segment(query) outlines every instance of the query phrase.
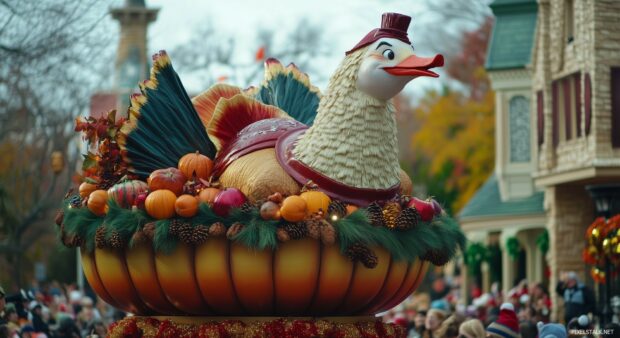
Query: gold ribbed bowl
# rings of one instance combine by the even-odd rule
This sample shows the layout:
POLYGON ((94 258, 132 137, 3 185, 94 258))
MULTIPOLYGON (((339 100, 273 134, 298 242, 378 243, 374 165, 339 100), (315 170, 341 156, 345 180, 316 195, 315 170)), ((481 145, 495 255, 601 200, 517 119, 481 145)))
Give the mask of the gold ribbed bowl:
POLYGON ((122 310, 139 315, 257 316, 338 316, 369 315, 389 309, 400 303, 419 286, 428 268, 429 263, 418 259, 412 262, 394 260, 386 249, 379 247, 372 247, 378 258, 378 265, 371 270, 359 262, 354 263, 341 254, 338 245, 325 246, 318 240, 309 238, 281 243, 277 250, 268 249, 259 251, 231 241, 223 237, 211 237, 202 245, 194 247, 179 243, 171 253, 166 254, 154 251, 152 245, 144 243, 127 249, 123 252, 110 249, 95 249, 92 253, 82 250, 82 262, 86 278, 97 294, 106 302, 122 310))

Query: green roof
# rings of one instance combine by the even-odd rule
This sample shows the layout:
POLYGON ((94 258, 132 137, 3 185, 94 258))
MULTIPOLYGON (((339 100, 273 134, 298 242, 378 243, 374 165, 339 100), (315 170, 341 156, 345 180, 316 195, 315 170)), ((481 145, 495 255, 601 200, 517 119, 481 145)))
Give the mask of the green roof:
POLYGON ((483 216, 518 216, 544 213, 543 204, 544 192, 536 192, 531 196, 523 198, 513 199, 506 201, 502 201, 500 194, 498 182, 494 173, 482 186, 460 212, 458 217, 462 220, 483 216))
POLYGON ((537 5, 535 0, 496 0, 491 7, 496 18, 489 47, 487 54, 487 58, 485 67, 489 70, 524 68, 530 61, 534 39, 537 14, 537 5))

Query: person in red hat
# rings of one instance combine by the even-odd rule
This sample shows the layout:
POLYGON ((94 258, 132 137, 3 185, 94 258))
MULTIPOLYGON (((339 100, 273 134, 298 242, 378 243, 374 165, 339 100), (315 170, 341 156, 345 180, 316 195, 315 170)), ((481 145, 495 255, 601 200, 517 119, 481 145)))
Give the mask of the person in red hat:
POLYGON ((491 323, 486 329, 487 337, 500 338, 520 338, 519 323, 517 316, 515 312, 514 307, 511 303, 503 303, 500 308, 500 312, 497 320, 491 323))

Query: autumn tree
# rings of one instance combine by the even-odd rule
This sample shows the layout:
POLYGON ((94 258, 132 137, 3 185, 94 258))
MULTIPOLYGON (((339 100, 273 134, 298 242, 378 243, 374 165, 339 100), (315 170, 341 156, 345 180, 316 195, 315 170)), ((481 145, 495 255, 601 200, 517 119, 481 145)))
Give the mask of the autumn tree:
POLYGON ((11 272, 0 274, 4 282, 10 282, 10 290, 22 284, 26 268, 31 266, 29 254, 33 248, 41 249, 39 245, 41 238, 54 236, 53 215, 68 187, 78 158, 77 150, 80 140, 75 138, 72 130, 73 118, 87 110, 91 92, 101 78, 98 74, 105 74, 97 65, 105 65, 106 48, 110 43, 109 35, 101 26, 107 12, 105 4, 97 1, 61 0, 40 1, 36 0, 7 1, 0 1, 0 92, 0 191, 0 269, 11 272))
POLYGON ((461 43, 461 50, 447 60, 447 72, 450 77, 460 83, 465 89, 457 89, 447 86, 441 91, 429 91, 414 109, 414 116, 420 127, 412 136, 412 146, 417 156, 413 166, 414 182, 427 182, 426 187, 427 194, 434 196, 454 212, 459 211, 488 177, 493 170, 494 160, 494 95, 490 88, 489 80, 484 68, 486 52, 492 25, 492 19, 488 17, 477 30, 463 33, 461 43))

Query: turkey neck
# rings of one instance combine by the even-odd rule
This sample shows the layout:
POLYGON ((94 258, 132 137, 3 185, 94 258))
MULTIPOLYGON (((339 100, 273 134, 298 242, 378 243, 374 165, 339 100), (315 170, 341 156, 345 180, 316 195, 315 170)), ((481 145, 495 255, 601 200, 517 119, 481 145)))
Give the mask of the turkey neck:
POLYGON ((327 93, 321 100, 314 123, 299 140, 294 150, 295 157, 313 169, 341 183, 360 188, 386 189, 399 183, 400 166, 398 161, 397 130, 392 103, 374 98, 356 89, 356 76, 362 53, 356 53, 347 57, 339 69, 331 78, 327 93))

